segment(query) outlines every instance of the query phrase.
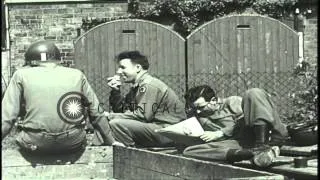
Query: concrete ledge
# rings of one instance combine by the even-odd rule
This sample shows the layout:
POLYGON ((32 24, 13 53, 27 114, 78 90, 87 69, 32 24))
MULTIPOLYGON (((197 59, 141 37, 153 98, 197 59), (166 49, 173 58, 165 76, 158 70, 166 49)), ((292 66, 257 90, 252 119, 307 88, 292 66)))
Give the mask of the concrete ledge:
POLYGON ((316 144, 317 145, 307 146, 300 146, 302 147, 294 146, 285 146, 287 145, 282 146, 280 150, 281 150, 281 155, 288 156, 307 156, 316 155, 317 153, 318 145, 316 144))
POLYGON ((276 173, 281 174, 295 180, 316 180, 318 176, 318 160, 316 159, 312 159, 308 160, 308 167, 302 168, 295 168, 294 165, 293 161, 294 157, 280 156, 275 160, 275 161, 273 166, 266 168, 259 168, 254 166, 248 161, 244 161, 238 162, 234 164, 236 166, 253 169, 266 171, 272 173, 276 173))
POLYGON ((68 155, 44 156, 34 156, 23 154, 16 150, 8 150, 2 151, 2 178, 5 179, 74 179, 112 179, 113 174, 113 170, 112 147, 108 146, 102 147, 87 147, 85 151, 74 154, 68 155))
POLYGON ((119 179, 159 179, 168 180, 175 179, 173 180, 190 179, 252 179, 250 180, 272 179, 276 180, 284 179, 284 176, 276 174, 255 170, 248 169, 220 163, 197 160, 176 155, 173 155, 133 148, 114 147, 113 153, 114 171, 114 178, 119 179))

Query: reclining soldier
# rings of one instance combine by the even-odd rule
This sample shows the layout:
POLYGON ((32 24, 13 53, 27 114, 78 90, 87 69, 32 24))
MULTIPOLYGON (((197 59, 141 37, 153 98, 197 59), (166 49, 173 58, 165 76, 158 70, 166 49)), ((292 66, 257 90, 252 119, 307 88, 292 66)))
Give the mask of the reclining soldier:
POLYGON ((252 160, 255 165, 262 167, 271 165, 276 156, 279 155, 279 146, 283 144, 288 135, 286 127, 281 121, 269 94, 264 90, 257 88, 253 88, 246 91, 243 97, 237 96, 231 96, 224 99, 218 98, 214 90, 210 87, 206 85, 202 85, 190 89, 185 96, 188 116, 196 116, 205 131, 201 138, 205 143, 187 147, 183 153, 185 156, 198 158, 208 160, 222 160, 230 162, 234 162, 244 160, 252 160))

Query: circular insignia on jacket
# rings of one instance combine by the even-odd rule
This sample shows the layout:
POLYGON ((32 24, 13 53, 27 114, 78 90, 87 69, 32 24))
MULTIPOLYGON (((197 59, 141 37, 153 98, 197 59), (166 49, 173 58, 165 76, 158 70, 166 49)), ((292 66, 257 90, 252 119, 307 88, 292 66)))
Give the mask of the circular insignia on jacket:
POLYGON ((57 111, 60 118, 64 121, 68 123, 75 124, 79 124, 85 120, 87 115, 85 107, 85 103, 88 102, 86 98, 81 93, 77 92, 69 92, 60 97, 57 106, 57 111))
POLYGON ((139 90, 140 93, 144 93, 146 91, 146 87, 140 87, 139 90))

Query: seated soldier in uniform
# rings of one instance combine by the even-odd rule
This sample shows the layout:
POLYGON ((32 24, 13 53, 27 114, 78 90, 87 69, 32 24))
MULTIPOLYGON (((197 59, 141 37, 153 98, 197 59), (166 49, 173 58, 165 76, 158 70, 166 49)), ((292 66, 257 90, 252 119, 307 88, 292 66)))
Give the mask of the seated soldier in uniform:
POLYGON ((108 84, 112 89, 111 94, 109 99, 113 112, 108 115, 110 121, 110 125, 116 140, 123 143, 127 146, 145 147, 156 146, 165 146, 173 142, 169 139, 155 132, 155 130, 177 123, 186 118, 184 105, 174 91, 170 87, 160 80, 152 76, 148 73, 149 63, 147 57, 138 51, 126 51, 121 53, 117 56, 117 60, 119 67, 115 76, 110 78, 108 84), (120 91, 121 79, 126 83, 132 84, 132 88, 126 96, 122 98, 120 91))
POLYGON ((255 165, 262 167, 271 165, 272 162, 279 153, 279 146, 284 142, 288 135, 286 127, 281 121, 269 94, 264 90, 257 88, 253 88, 246 91, 243 97, 237 96, 231 96, 224 99, 218 98, 214 90, 210 87, 206 85, 202 85, 190 89, 185 96, 188 116, 196 116, 205 131, 201 138, 205 143, 187 147, 183 153, 186 156, 209 160, 222 160, 232 162, 251 159, 255 165))
POLYGON ((60 52, 53 42, 45 41, 40 41, 31 45, 25 53, 26 66, 16 71, 12 77, 2 100, 2 140, 6 137, 12 128, 16 123, 20 131, 16 140, 19 146, 23 150, 31 153, 42 154, 67 153, 83 150, 86 143, 85 121, 88 116, 93 125, 100 133, 106 145, 124 145, 114 140, 108 122, 104 114, 98 111, 99 102, 85 75, 79 70, 62 66, 60 52), (22 101, 24 102, 26 112, 22 122, 16 122, 20 109, 22 101))

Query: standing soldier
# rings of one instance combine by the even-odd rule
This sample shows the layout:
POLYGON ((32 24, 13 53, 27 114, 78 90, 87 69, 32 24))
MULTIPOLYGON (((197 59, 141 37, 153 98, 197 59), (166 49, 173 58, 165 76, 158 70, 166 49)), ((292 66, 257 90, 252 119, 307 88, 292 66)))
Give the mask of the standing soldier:
POLYGON ((16 71, 11 80, 2 101, 2 139, 9 133, 15 122, 19 113, 21 101, 24 101, 26 113, 22 121, 17 123, 18 129, 21 130, 18 135, 16 140, 20 148, 29 152, 44 153, 64 153, 80 150, 86 145, 86 134, 84 128, 87 116, 92 124, 100 133, 106 145, 118 144, 113 137, 107 120, 103 114, 98 112, 98 107, 99 103, 96 95, 87 80, 86 76, 79 70, 66 67, 60 65, 61 61, 60 53, 57 47, 52 42, 44 41, 40 41, 31 45, 25 54, 26 66, 16 71))

